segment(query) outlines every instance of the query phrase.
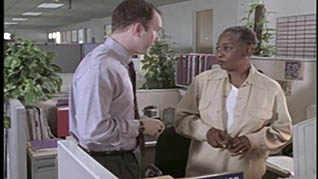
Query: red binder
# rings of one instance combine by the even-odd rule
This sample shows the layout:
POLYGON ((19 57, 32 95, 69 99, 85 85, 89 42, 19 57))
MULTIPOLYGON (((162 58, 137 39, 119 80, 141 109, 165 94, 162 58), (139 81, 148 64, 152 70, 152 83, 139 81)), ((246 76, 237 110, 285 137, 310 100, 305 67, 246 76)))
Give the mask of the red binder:
POLYGON ((67 106, 59 106, 61 107, 57 107, 57 137, 65 137, 70 135, 69 132, 69 121, 68 117, 69 107, 67 106))

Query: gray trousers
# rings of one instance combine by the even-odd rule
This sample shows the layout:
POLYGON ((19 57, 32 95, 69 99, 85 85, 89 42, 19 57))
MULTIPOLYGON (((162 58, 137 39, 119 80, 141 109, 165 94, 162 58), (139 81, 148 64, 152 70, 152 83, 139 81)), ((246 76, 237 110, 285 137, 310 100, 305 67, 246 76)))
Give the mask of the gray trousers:
POLYGON ((137 159, 133 152, 129 152, 131 153, 127 153, 112 155, 91 155, 94 159, 120 179, 136 179, 140 178, 140 170, 137 159))

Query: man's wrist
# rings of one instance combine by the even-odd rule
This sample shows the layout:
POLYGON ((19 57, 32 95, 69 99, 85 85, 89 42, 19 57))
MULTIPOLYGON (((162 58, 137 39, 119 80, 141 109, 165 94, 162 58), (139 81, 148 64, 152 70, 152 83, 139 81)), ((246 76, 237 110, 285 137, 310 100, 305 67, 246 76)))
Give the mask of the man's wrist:
POLYGON ((142 134, 144 133, 145 129, 145 127, 143 121, 140 120, 139 133, 142 134))

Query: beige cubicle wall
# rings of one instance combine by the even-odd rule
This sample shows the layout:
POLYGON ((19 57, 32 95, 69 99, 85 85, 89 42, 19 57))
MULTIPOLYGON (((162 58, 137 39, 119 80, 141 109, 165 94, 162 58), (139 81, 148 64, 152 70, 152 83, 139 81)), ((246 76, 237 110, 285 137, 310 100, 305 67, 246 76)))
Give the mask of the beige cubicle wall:
POLYGON ((306 112, 307 107, 313 104, 316 105, 317 82, 316 73, 317 68, 315 59, 289 59, 281 57, 269 58, 265 58, 253 57, 252 62, 256 68, 261 70, 265 74, 270 77, 283 83, 284 88, 286 96, 288 108, 292 118, 293 124, 295 124, 304 120, 307 119, 306 112), (290 64, 292 63, 296 63, 301 65, 301 69, 298 70, 295 77, 292 77, 287 73, 286 64, 290 64))
MULTIPOLYGON (((138 89, 136 93, 137 95, 138 104, 139 110, 141 110, 145 107, 149 105, 153 105, 157 107, 160 111, 161 110, 168 107, 175 107, 180 100, 181 99, 181 95, 179 89, 175 88, 176 89, 156 89, 148 90, 138 89)), ((64 94, 69 93, 70 87, 73 77, 74 73, 59 73, 59 75, 62 79, 63 85, 62 83, 61 92, 64 94)))
POLYGON ((180 101, 181 97, 179 90, 180 89, 153 89, 151 90, 137 90, 137 99, 139 110, 141 110, 145 107, 149 105, 151 105, 156 106, 159 110, 159 114, 162 119, 162 112, 164 108, 172 107, 175 108, 179 101, 180 101))

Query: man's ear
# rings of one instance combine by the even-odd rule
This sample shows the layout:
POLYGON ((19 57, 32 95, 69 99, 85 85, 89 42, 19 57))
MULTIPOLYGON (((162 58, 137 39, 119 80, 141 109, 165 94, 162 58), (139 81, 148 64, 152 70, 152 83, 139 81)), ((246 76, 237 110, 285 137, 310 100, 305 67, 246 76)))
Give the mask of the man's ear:
POLYGON ((134 34, 138 36, 142 35, 141 34, 144 30, 144 28, 142 24, 140 23, 136 23, 132 25, 132 29, 133 33, 134 34))

